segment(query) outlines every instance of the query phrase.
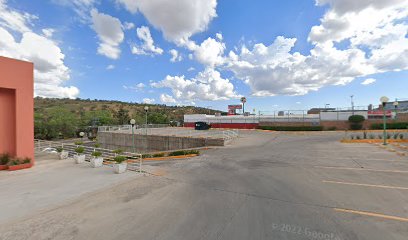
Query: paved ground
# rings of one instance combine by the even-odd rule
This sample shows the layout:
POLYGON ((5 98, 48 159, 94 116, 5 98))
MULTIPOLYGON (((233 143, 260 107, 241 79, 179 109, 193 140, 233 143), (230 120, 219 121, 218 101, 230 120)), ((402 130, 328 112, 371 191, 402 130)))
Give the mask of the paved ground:
MULTIPOLYGON (((22 219, 7 222, 0 226, 0 239, 176 239, 311 239, 360 239, 375 240, 408 239, 408 158, 374 145, 364 144, 342 144, 337 141, 342 137, 342 133, 314 133, 306 134, 261 132, 249 131, 240 136, 232 146, 206 151, 201 157, 158 164, 151 169, 158 176, 148 176, 129 179, 126 183, 81 197, 74 201, 30 215, 22 219)), ((7 192, 1 191, 3 196, 10 198, 7 192)))

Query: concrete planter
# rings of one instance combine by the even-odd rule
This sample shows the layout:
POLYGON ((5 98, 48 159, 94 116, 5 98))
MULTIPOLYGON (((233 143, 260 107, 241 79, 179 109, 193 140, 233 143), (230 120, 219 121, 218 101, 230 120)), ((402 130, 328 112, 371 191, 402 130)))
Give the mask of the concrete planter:
POLYGON ((8 170, 10 171, 14 171, 23 169, 30 168, 32 167, 32 163, 25 163, 27 164, 12 165, 8 166, 8 170))
POLYGON ((75 155, 74 157, 76 164, 80 164, 85 162, 85 155, 75 155))
POLYGON ((68 152, 67 151, 63 151, 59 153, 59 159, 61 160, 69 158, 68 157, 68 152))
POLYGON ((0 170, 7 170, 8 169, 8 165, 0 165, 0 170))
POLYGON ((91 167, 95 168, 100 167, 103 165, 103 159, 104 158, 100 157, 97 158, 94 157, 90 159, 90 161, 91 167))
POLYGON ((122 163, 118 164, 117 163, 113 164, 113 166, 114 172, 118 174, 123 173, 127 170, 127 163, 122 163))

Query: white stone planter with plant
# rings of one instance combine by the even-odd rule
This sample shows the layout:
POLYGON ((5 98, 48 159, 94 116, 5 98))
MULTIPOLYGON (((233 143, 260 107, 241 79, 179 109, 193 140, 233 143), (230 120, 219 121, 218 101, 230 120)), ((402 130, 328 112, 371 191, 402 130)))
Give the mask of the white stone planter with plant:
POLYGON ((85 147, 78 146, 75 150, 76 154, 77 153, 74 157, 76 163, 79 164, 84 163, 85 161, 85 154, 83 154, 85 149, 83 148, 85 147))
POLYGON ((115 162, 113 165, 114 172, 118 174, 123 173, 127 170, 127 161, 126 163, 127 158, 124 156, 117 156, 114 158, 115 162))
POLYGON ((102 155, 102 153, 97 151, 94 151, 92 154, 92 158, 90 159, 90 163, 93 168, 101 167, 103 164, 103 158, 101 157, 102 155))
POLYGON ((67 159, 69 155, 68 151, 64 151, 63 147, 57 147, 56 149, 59 155, 59 158, 60 160, 67 159))

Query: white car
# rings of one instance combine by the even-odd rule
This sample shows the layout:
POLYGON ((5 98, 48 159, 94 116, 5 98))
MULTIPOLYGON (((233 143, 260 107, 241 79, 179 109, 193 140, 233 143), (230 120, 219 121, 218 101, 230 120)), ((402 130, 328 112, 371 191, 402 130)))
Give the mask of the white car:
POLYGON ((41 151, 43 152, 50 153, 57 153, 57 152, 56 148, 48 147, 49 148, 45 148, 41 151))

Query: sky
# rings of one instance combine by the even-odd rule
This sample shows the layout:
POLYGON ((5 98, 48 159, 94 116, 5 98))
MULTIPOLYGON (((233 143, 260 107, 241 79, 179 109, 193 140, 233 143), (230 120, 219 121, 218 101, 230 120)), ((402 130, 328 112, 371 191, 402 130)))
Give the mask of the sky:
POLYGON ((246 109, 265 112, 277 110, 301 110, 313 107, 350 107, 352 94, 356 106, 377 105, 381 96, 387 96, 391 99, 408 99, 408 0, 289 0, 281 1, 259 0, 36 0, 0 0, 0 55, 34 62, 35 70, 35 96, 60 98, 84 98, 173 105, 194 105, 227 111, 227 104, 239 104, 242 96, 247 98, 246 109))

